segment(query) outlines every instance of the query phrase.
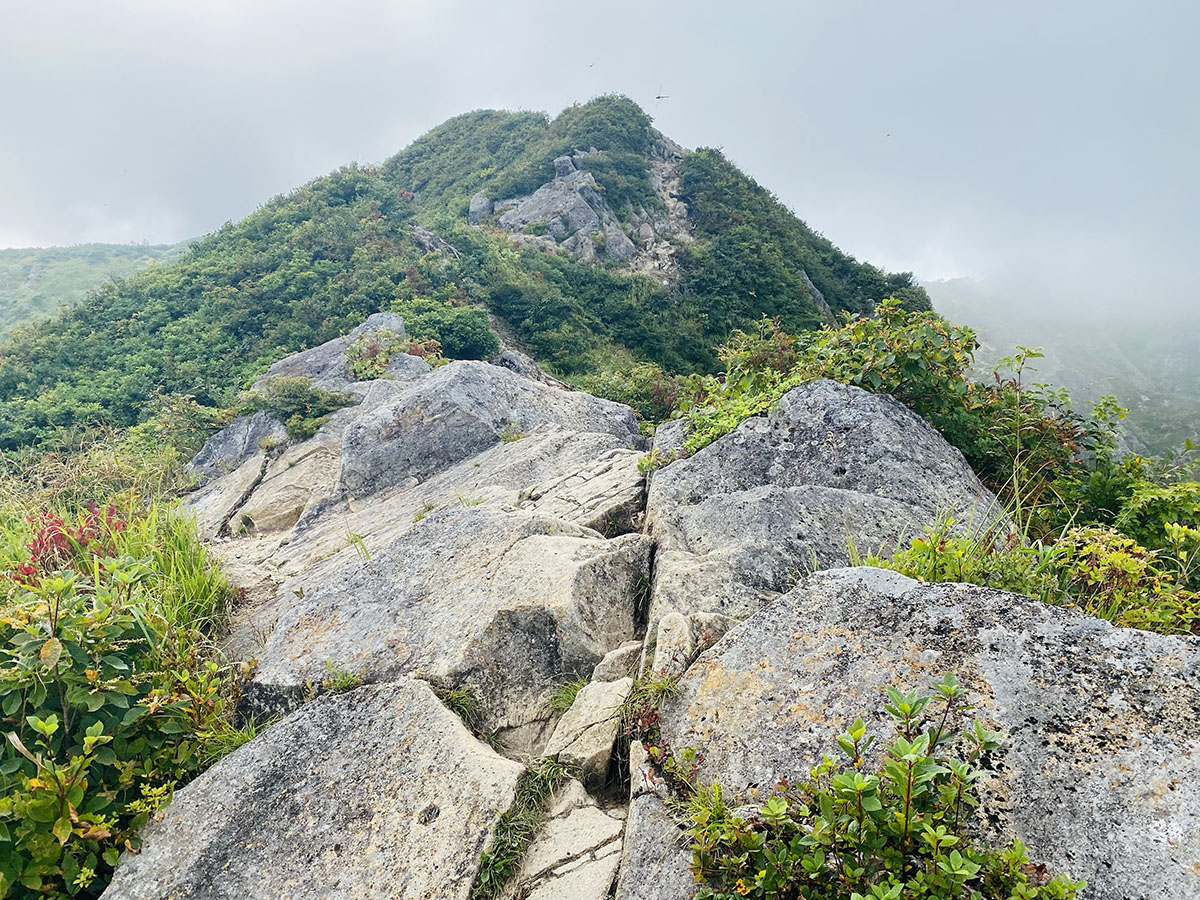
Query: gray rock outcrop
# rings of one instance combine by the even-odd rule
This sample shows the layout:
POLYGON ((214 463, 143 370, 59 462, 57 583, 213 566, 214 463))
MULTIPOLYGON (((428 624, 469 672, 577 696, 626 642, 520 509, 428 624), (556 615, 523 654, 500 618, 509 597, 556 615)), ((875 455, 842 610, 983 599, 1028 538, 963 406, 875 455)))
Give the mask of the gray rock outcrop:
POLYGON ((287 441, 287 432, 282 422, 265 412, 257 412, 250 416, 239 417, 207 441, 189 464, 189 468, 196 476, 199 483, 204 484, 236 470, 247 460, 261 452, 264 444, 287 441))
POLYGON ((635 414, 627 407, 580 392, 563 391, 533 381, 501 367, 474 361, 459 361, 436 369, 396 400, 362 416, 347 428, 342 441, 341 490, 350 497, 361 497, 391 486, 417 483, 502 441, 506 433, 518 435, 548 423, 572 430, 610 433, 619 436, 628 448, 641 443, 635 414))
POLYGON ((105 900, 355 900, 366 897, 467 900, 483 850, 501 813, 511 805, 522 768, 476 740, 421 681, 403 680, 317 700, 244 745, 178 792, 160 819, 143 831, 143 850, 124 855, 105 900))
POLYGON ((1088 882, 1088 898, 1184 900, 1200 892, 1200 779, 1196 779, 1200 739, 1200 641, 1116 628, 1108 622, 1017 596, 968 585, 925 585, 880 569, 851 569, 817 574, 745 622, 707 652, 681 677, 679 696, 665 703, 661 735, 673 748, 696 747, 704 751, 700 780, 718 780, 733 795, 769 790, 781 776, 801 777, 825 755, 836 753, 835 737, 860 714, 875 734, 890 735, 891 723, 882 709, 887 685, 926 689, 945 672, 955 673, 978 707, 973 714, 1005 737, 982 782, 982 835, 994 844, 1021 838, 1035 860, 1088 882))
MULTIPOLYGON (((607 204, 592 174, 577 168, 575 158, 563 156, 554 160, 555 178, 539 187, 531 196, 506 201, 503 210, 493 205, 498 214, 497 225, 510 231, 520 232, 532 225, 542 225, 555 240, 584 259, 594 257, 596 245, 601 245, 605 254, 614 260, 628 261, 638 253, 636 248, 607 204)), ((467 221, 477 225, 485 214, 487 199, 476 194, 467 221)))
POLYGON ((823 380, 795 388, 766 416, 754 417, 690 457, 662 467, 651 477, 647 505, 648 530, 658 545, 651 623, 669 612, 715 612, 741 619, 789 588, 809 570, 848 564, 848 538, 863 554, 882 551, 888 555, 904 540, 916 537, 942 514, 952 514, 961 527, 980 527, 997 515, 995 501, 961 457, 930 425, 889 396, 823 380))
POLYGON ((552 757, 592 781, 602 780, 607 772, 621 724, 623 706, 633 686, 633 679, 627 676, 614 681, 592 681, 579 690, 571 706, 560 719, 544 751, 544 755, 552 757))
POLYGON ((484 217, 491 215, 494 207, 494 202, 481 192, 477 192, 470 200, 468 212, 468 223, 472 225, 479 225, 482 221, 484 217))
POLYGON ((648 574, 649 540, 637 534, 606 541, 595 532, 559 520, 515 510, 484 506, 437 509, 392 545, 334 575, 324 586, 301 598, 279 620, 259 654, 259 667, 245 695, 249 711, 259 715, 302 703, 306 685, 319 685, 329 666, 359 674, 369 682, 416 674, 470 689, 480 700, 480 727, 489 733, 504 732, 510 744, 535 749, 550 715, 544 704, 549 688, 565 674, 589 672, 608 652, 634 636, 635 596, 648 574))
POLYGON ((309 377, 317 388, 334 391, 344 391, 353 380, 346 363, 345 350, 361 336, 376 334, 386 330, 404 340, 407 336, 403 318, 393 313, 376 313, 347 334, 307 350, 292 354, 273 364, 264 376, 257 380, 254 387, 259 390, 266 380, 278 377, 309 377))

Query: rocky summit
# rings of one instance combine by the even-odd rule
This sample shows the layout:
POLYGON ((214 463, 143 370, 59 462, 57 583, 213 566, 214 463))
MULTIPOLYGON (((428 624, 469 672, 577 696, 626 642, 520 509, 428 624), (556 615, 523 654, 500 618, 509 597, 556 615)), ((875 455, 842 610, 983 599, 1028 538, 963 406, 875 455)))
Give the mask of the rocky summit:
MULTIPOLYGON (((979 587, 921 583, 879 568, 845 568, 852 553, 894 548, 939 515, 951 513, 963 532, 1005 528, 993 497, 962 459, 925 421, 891 398, 823 380, 796 387, 774 408, 694 453, 645 474, 639 463, 647 449, 630 408, 562 387, 512 349, 494 362, 458 361, 436 367, 401 353, 379 379, 356 381, 340 339, 277 362, 264 379, 301 376, 350 398, 308 437, 295 440, 269 411, 239 418, 208 442, 192 463, 201 483, 189 502, 243 596, 223 644, 230 658, 253 661, 240 715, 273 724, 186 786, 144 831, 142 852, 124 856, 105 896, 113 900, 205 898, 528 898, 532 900, 685 900, 697 889, 687 836, 676 820, 662 757, 628 735, 626 711, 651 678, 671 679, 656 720, 662 746, 700 750, 695 777, 752 804, 783 778, 803 778, 858 715, 879 732, 886 687, 920 688, 950 671, 973 693, 980 719, 1006 737, 983 767, 980 836, 992 842, 1023 841, 1034 860, 1088 881, 1087 898, 1185 900, 1200 896, 1200 640, 1122 629, 1074 611, 979 587), (533 832, 506 863, 516 820, 537 800, 533 832), (559 767, 541 796, 530 791, 550 763, 559 767)), ((545 220, 577 243, 624 255, 574 158, 563 157, 551 184, 513 201, 476 196, 470 214, 514 229, 545 220)), ((654 443, 667 456, 685 437, 676 422, 661 427, 654 443)), ((403 322, 374 317, 362 327, 403 334, 403 322)))

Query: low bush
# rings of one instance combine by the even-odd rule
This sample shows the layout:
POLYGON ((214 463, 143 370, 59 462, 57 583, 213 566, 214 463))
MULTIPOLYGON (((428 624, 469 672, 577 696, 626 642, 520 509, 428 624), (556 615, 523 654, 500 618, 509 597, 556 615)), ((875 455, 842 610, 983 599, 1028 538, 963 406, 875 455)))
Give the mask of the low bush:
POLYGON ((660 366, 652 363, 630 364, 627 368, 612 369, 572 379, 573 386, 597 396, 630 406, 644 423, 658 423, 668 418, 681 396, 681 391, 687 380, 679 376, 668 375, 660 366))
POLYGON ((849 549, 852 562, 891 569, 924 581, 972 583, 1028 596, 1051 604, 1070 606, 1120 625, 1171 634, 1200 634, 1200 595, 1188 586, 1195 575, 1194 559, 1200 552, 1200 530, 1170 524, 1169 548, 1151 551, 1116 529, 1092 526, 1068 528, 1051 540, 1026 541, 1015 531, 972 536, 955 533, 953 520, 945 518, 889 558, 878 555, 860 557, 853 545, 849 549))
POLYGON ((351 376, 358 381, 374 380, 385 376, 391 359, 403 353, 426 359, 432 365, 442 361, 441 347, 437 340, 411 341, 385 328, 373 333, 362 335, 349 345, 346 350, 347 365, 351 376))
POLYGON ((232 726, 230 714, 246 670, 221 665, 209 638, 234 595, 199 541, 192 521, 173 506, 141 502, 125 507, 88 505, 75 511, 42 509, 32 514, 11 506, 0 512, 0 731, 7 737, 0 751, 0 897, 99 897, 121 855, 139 847, 137 831, 170 796, 173 787, 249 736, 232 726))
POLYGON ((314 386, 310 378, 303 376, 284 376, 267 379, 261 389, 243 394, 239 399, 239 405, 242 412, 247 414, 262 411, 268 412, 283 422, 291 439, 303 440, 313 436, 331 413, 355 402, 355 398, 349 394, 328 391, 314 386))
POLYGON ((692 839, 693 871, 703 883, 694 895, 699 900, 740 900, 744 898, 824 900, 890 900, 972 898, 979 900, 1025 900, 1076 897, 1085 884, 1061 875, 1050 877, 1042 866, 1031 865, 1026 847, 1019 840, 1004 848, 986 847, 975 839, 970 825, 979 801, 975 787, 1000 739, 977 722, 959 722, 968 708, 956 679, 948 674, 931 696, 889 688, 886 708, 895 723, 895 734, 881 752, 873 752, 876 740, 859 718, 838 739, 839 759, 827 758, 798 783, 782 781, 761 805, 736 807, 718 784, 693 786, 681 809, 692 839))

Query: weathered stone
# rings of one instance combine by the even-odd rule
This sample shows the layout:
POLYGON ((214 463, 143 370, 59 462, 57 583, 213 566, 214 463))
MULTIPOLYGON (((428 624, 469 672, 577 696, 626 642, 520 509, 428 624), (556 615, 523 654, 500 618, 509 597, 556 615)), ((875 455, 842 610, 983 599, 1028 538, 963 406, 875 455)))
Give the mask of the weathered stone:
POLYGON ((696 640, 689 618, 680 613, 672 612, 666 614, 658 621, 652 668, 659 675, 680 675, 689 666, 696 651, 696 640))
POLYGON ((609 536, 630 532, 640 527, 640 515, 644 506, 645 476, 639 471, 640 451, 621 448, 609 451, 589 464, 556 480, 537 485, 521 507, 577 522, 609 536))
POLYGON ((609 652, 593 671, 591 680, 599 682, 615 681, 628 676, 634 676, 642 653, 643 645, 641 641, 634 640, 623 643, 617 648, 609 652))
POLYGON ((633 686, 633 678, 625 677, 611 682, 590 682, 579 690, 571 706, 559 721, 544 751, 545 756, 552 757, 581 772, 585 778, 602 779, 607 771, 614 744, 620 729, 622 707, 633 686))
POLYGON ((818 574, 735 629, 697 661, 680 680, 680 695, 666 702, 661 725, 664 740, 674 747, 699 747, 704 753, 699 779, 720 781, 731 794, 769 790, 781 776, 800 777, 825 754, 837 753, 835 737, 860 714, 874 733, 886 736, 892 726, 882 709, 887 685, 926 689, 945 672, 954 672, 977 704, 976 717, 1006 736, 982 780, 982 836, 994 843, 1023 840, 1036 860, 1089 883, 1088 896, 1100 900, 1139 898, 1186 900, 1200 892, 1200 676, 1200 641, 1112 627, 1108 622, 1013 595, 968 585, 926 585, 880 570, 844 570, 818 574))
POLYGON ((605 236, 605 251, 608 256, 619 261, 628 261, 637 255, 636 247, 623 230, 617 221, 608 221, 605 226, 604 232, 605 236))
POLYGON ((409 229, 415 243, 426 253, 444 253, 457 259, 460 255, 457 249, 441 236, 415 223, 410 223, 409 229))
POLYGON ((574 172, 576 168, 571 156, 562 156, 554 159, 553 163, 555 168, 555 176, 561 178, 565 177, 574 172))
POLYGON ((478 225, 484 217, 492 214, 494 206, 494 202, 481 192, 479 192, 471 197, 468 213, 468 223, 472 225, 478 225))
MULTIPOLYGON (((319 502, 320 491, 314 488, 314 497, 292 531, 270 533, 261 527, 244 536, 215 546, 226 569, 237 574, 237 584, 248 587, 261 585, 235 613, 224 649, 235 658, 260 657, 262 642, 278 620, 302 598, 338 577, 341 570, 359 560, 362 551, 348 541, 348 534, 356 534, 372 556, 385 549, 434 510, 443 507, 522 505, 539 485, 557 482, 568 474, 591 467, 591 461, 615 450, 622 440, 611 434, 570 432, 549 425, 534 430, 519 440, 500 443, 415 486, 399 486, 358 501, 319 502)), ((558 507, 558 517, 579 526, 602 513, 576 483, 572 488, 581 505, 558 507)), ((222 488, 232 475, 199 493, 222 488)), ((217 507, 224 514, 232 500, 217 507)))
POLYGON ((232 515, 252 492, 260 481, 270 460, 262 451, 247 459, 234 471, 208 483, 188 497, 188 509, 196 515, 198 533, 203 538, 210 539, 215 537, 232 515))
POLYGON ((664 457, 669 457, 682 451, 688 436, 688 424, 686 420, 680 419, 672 419, 659 424, 655 429, 652 446, 654 451, 664 457))
POLYGON ((848 538, 861 552, 892 551, 903 539, 917 536, 943 513, 952 514, 961 527, 980 527, 996 515, 995 499, 980 483, 958 452, 924 421, 890 397, 829 381, 817 381, 791 390, 768 416, 753 418, 690 457, 666 465, 651 475, 647 504, 647 524, 658 545, 651 624, 668 611, 715 612, 741 619, 789 588, 810 570, 848 564, 848 538))
POLYGON ((547 823, 532 843, 523 861, 521 872, 516 881, 516 895, 525 898, 543 898, 547 900, 605 900, 609 893, 620 857, 624 810, 614 814, 600 809, 577 781, 572 779, 556 798, 547 823))
POLYGON ((287 431, 282 423, 264 411, 248 416, 241 416, 206 441, 187 467, 197 476, 198 482, 202 485, 236 470, 247 460, 261 452, 265 443, 280 443, 287 440, 287 431))
POLYGON ((606 541, 594 532, 559 520, 499 507, 460 507, 437 509, 390 545, 332 575, 283 614, 261 649, 256 676, 246 691, 247 711, 261 713, 301 703, 307 683, 320 684, 328 664, 359 673, 368 681, 386 680, 412 673, 471 688, 482 701, 482 727, 489 733, 504 730, 515 746, 527 747, 539 740, 550 715, 541 701, 560 673, 588 671, 609 651, 634 635, 634 591, 648 568, 649 542, 639 534, 606 541))
POLYGON ((568 429, 617 434, 631 447, 640 442, 635 414, 627 407, 580 392, 559 390, 524 378, 504 368, 477 361, 459 361, 441 367, 413 384, 400 398, 356 419, 346 430, 342 445, 341 491, 356 499, 392 486, 418 482, 500 442, 506 433, 525 432, 543 424, 555 424, 568 429))
POLYGON ((525 354, 511 348, 506 348, 493 360, 495 364, 511 370, 532 380, 566 389, 571 389, 569 385, 549 375, 531 358, 525 354))
POLYGON ((667 813, 660 798, 648 792, 633 798, 629 808, 619 878, 614 900, 686 900, 693 892, 696 885, 689 869, 691 858, 689 837, 667 813))
POLYGON ((363 334, 375 334, 387 330, 402 339, 407 337, 403 318, 393 313, 375 313, 346 335, 324 343, 308 350, 292 354, 273 364, 263 376, 255 382, 254 388, 259 391, 270 378, 303 376, 310 378, 315 386, 327 390, 340 391, 346 389, 353 380, 347 366, 345 350, 363 334))
POLYGON ((596 191, 594 178, 587 172, 573 172, 565 177, 557 178, 539 187, 535 192, 501 215, 498 222, 501 227, 518 232, 530 224, 548 222, 554 234, 564 237, 581 231, 587 234, 600 229, 603 225, 596 208, 603 208, 603 200, 596 191))
POLYGON ((476 740, 421 681, 408 680, 371 686, 312 703, 229 755, 178 793, 161 820, 144 829, 142 852, 124 855, 105 900, 349 900, 362 897, 467 900, 481 853, 501 812, 511 805, 521 768, 476 740))

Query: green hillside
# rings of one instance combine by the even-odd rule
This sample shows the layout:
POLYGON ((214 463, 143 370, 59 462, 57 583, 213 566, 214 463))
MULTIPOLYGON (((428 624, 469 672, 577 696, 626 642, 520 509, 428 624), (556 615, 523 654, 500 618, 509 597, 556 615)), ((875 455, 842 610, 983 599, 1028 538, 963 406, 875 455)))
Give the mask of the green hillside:
POLYGON ((75 305, 107 279, 126 277, 154 263, 175 261, 186 248, 186 243, 170 245, 150 245, 90 243, 65 247, 0 249, 0 340, 19 326, 51 317, 62 307, 75 305))
POLYGON ((687 154, 677 163, 678 193, 688 205, 690 234, 671 237, 674 279, 651 277, 610 259, 587 261, 485 223, 479 228, 466 222, 470 197, 482 189, 495 199, 529 193, 554 176, 554 157, 580 150, 580 166, 592 177, 615 221, 630 222, 638 209, 650 216, 663 203, 651 180, 657 136, 646 114, 629 99, 609 95, 566 110, 554 119, 531 113, 477 111, 446 122, 379 166, 350 165, 319 179, 196 242, 179 261, 108 282, 79 305, 19 335, 0 349, 0 449, 45 443, 66 429, 133 425, 170 395, 189 395, 204 406, 224 406, 275 358, 343 333, 372 312, 391 309, 405 314, 416 337, 438 339, 449 356, 479 356, 495 349, 486 329, 489 315, 553 371, 567 378, 653 361, 669 372, 710 372, 718 367, 716 349, 733 328, 748 326, 767 313, 793 331, 815 327, 829 311, 861 311, 895 293, 913 308, 928 308, 928 299, 908 274, 888 275, 845 254, 790 213, 769 193, 711 149, 687 154), (432 231, 453 248, 431 253, 415 227, 432 231), (821 311, 804 277, 824 296, 827 312, 821 311))

